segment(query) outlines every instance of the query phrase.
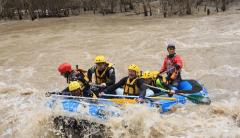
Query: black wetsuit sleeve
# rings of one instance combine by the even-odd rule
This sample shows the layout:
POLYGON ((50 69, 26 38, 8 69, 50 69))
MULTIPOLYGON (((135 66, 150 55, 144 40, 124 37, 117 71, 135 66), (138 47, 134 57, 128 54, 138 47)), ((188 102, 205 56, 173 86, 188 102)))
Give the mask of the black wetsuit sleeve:
POLYGON ((137 83, 136 81, 137 85, 138 89, 139 87, 139 97, 141 98, 145 98, 146 92, 146 86, 144 84, 144 80, 140 78, 141 79, 137 79, 137 83))
POLYGON ((92 75, 95 71, 96 67, 94 66, 92 67, 88 70, 87 75, 90 83, 91 81, 92 83, 92 75))
POLYGON ((154 92, 154 94, 162 93, 162 91, 157 89, 151 88, 150 87, 148 88, 154 92))
POLYGON ((69 96, 73 94, 69 91, 68 87, 65 88, 65 89, 58 93, 56 94, 61 95, 68 95, 69 96))
POLYGON ((83 92, 83 96, 86 97, 93 97, 93 92, 89 89, 84 89, 83 92))
POLYGON ((112 85, 115 84, 116 79, 115 75, 115 71, 114 68, 111 68, 108 70, 109 80, 107 80, 106 85, 107 87, 112 85))
POLYGON ((124 85, 126 82, 128 78, 129 77, 125 77, 123 78, 118 82, 115 84, 110 86, 103 90, 105 91, 102 92, 109 94, 114 94, 116 89, 121 87, 124 86, 124 85))

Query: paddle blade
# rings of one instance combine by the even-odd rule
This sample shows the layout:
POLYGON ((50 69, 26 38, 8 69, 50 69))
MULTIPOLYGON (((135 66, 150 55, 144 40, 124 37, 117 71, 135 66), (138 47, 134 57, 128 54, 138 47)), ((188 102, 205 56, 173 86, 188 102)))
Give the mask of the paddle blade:
POLYGON ((122 99, 117 98, 113 99, 108 99, 111 101, 117 104, 135 104, 138 102, 134 99, 122 99))
POLYGON ((211 103, 211 101, 209 97, 205 97, 200 95, 189 95, 187 96, 186 96, 188 100, 189 100, 194 103, 199 104, 203 104, 210 105, 211 103))
POLYGON ((177 99, 173 97, 174 98, 170 97, 161 97, 157 96, 155 97, 146 97, 147 99, 160 100, 170 100, 175 101, 177 99))

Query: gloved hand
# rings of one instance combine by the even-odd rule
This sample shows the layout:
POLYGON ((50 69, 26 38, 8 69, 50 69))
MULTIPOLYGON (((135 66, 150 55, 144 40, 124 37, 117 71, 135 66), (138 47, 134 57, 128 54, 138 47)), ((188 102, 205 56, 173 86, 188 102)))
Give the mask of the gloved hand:
POLYGON ((52 93, 50 92, 46 92, 45 95, 46 97, 50 97, 52 93))
POLYGON ((104 92, 100 92, 99 95, 99 97, 102 97, 105 93, 104 92))
POLYGON ((98 86, 102 87, 106 87, 106 83, 102 83, 98 86))
POLYGON ((175 90, 169 90, 169 94, 175 94, 175 90))
POLYGON ((91 86, 96 84, 92 82, 89 82, 90 87, 91 86))
POLYGON ((174 96, 172 95, 175 94, 175 90, 169 90, 168 92, 168 96, 170 97, 174 96))
POLYGON ((144 101, 144 99, 143 98, 139 98, 136 100, 140 103, 143 103, 144 101))
POLYGON ((181 69, 179 68, 181 67, 177 64, 175 64, 176 71, 177 70, 181 69))

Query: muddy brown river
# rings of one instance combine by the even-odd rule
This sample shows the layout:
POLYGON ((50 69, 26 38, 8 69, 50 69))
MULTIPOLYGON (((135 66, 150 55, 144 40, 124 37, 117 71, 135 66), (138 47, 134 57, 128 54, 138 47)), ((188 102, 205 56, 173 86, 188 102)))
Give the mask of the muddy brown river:
POLYGON ((177 110, 171 113, 161 114, 154 110, 137 106, 128 107, 128 112, 122 117, 107 122, 112 128, 112 137, 224 137, 240 137, 240 30, 240 11, 235 10, 210 16, 201 16, 199 17, 189 16, 178 18, 169 18, 165 19, 159 18, 132 17, 112 16, 99 16, 85 15, 65 18, 45 19, 34 21, 16 21, 0 22, 0 137, 57 137, 51 131, 48 120, 50 114, 44 105, 46 99, 44 95, 46 91, 60 90, 66 87, 65 79, 61 77, 57 71, 57 66, 64 62, 68 62, 74 65, 78 64, 80 68, 87 69, 92 66, 95 56, 100 55, 105 55, 110 62, 115 64, 117 80, 127 75, 127 66, 132 63, 138 64, 142 70, 159 70, 164 58, 167 54, 166 47, 167 43, 172 43, 176 44, 176 52, 182 56, 184 60, 183 78, 188 79, 195 79, 201 82, 208 90, 213 103, 209 106, 205 105, 197 105, 189 103, 186 105, 177 107, 177 110), (125 128, 122 124, 122 120, 128 123, 129 128, 125 128))

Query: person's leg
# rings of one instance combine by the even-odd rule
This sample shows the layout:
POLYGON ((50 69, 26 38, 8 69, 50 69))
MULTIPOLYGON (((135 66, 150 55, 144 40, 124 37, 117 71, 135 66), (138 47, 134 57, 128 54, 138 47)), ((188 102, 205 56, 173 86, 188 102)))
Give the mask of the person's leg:
POLYGON ((123 88, 119 88, 115 90, 117 96, 118 95, 123 95, 124 93, 124 89, 123 88))
POLYGON ((150 88, 146 89, 146 93, 145 97, 154 96, 154 92, 150 89, 148 89, 150 88))

